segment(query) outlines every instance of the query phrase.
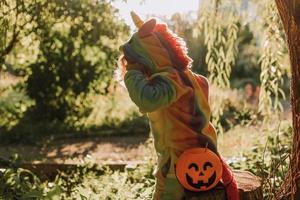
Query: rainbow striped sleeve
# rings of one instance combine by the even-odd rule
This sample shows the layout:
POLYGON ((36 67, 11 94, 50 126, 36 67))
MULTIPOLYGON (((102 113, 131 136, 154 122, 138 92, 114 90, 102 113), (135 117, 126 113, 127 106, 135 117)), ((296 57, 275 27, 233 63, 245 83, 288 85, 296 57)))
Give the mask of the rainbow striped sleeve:
POLYGON ((173 84, 171 80, 166 77, 162 75, 157 75, 149 81, 144 77, 143 73, 137 70, 128 70, 125 76, 125 84, 128 91, 129 95, 132 100, 139 108, 142 113, 152 112, 160 108, 168 106, 176 100, 176 89, 173 84))

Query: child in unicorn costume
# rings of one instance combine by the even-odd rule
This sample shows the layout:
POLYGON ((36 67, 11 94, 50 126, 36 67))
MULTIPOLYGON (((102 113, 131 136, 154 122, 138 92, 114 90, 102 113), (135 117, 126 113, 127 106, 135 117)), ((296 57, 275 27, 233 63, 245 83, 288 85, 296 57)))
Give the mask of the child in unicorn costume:
MULTIPOLYGON (((144 23, 134 12, 131 12, 132 19, 139 30, 131 36, 129 41, 119 48, 123 55, 120 60, 120 68, 123 73, 124 82, 132 100, 138 107, 141 113, 147 113, 154 139, 154 143, 158 158, 158 163, 155 172, 156 181, 155 190, 153 196, 153 200, 175 200, 184 199, 187 191, 184 188, 178 181, 175 174, 175 167, 178 157, 186 150, 194 147, 205 146, 217 154, 217 136, 216 131, 210 121, 211 112, 208 100, 209 90, 209 85, 207 79, 200 75, 194 73, 189 69, 192 61, 187 54, 187 49, 184 41, 169 30, 166 24, 158 24, 154 18, 144 23)), ((236 183, 228 166, 223 160, 223 171, 222 180, 223 184, 226 188, 228 200, 234 200, 239 199, 236 183)))

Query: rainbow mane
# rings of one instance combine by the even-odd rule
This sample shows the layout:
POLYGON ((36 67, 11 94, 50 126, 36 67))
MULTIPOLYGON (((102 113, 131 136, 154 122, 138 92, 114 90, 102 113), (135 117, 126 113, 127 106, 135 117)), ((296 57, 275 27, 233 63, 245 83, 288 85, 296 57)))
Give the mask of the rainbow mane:
POLYGON ((168 44, 175 58, 177 63, 180 65, 177 65, 183 69, 183 70, 187 69, 191 66, 192 60, 187 54, 188 53, 187 49, 186 44, 183 39, 178 36, 169 29, 168 28, 166 24, 156 24, 155 28, 154 29, 155 32, 159 33, 168 44))

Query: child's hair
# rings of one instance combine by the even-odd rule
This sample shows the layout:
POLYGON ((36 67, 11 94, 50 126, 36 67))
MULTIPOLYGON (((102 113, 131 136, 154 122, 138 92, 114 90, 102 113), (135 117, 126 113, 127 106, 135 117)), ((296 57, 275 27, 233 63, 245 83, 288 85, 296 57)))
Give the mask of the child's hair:
POLYGON ((115 72, 117 80, 124 80, 124 78, 126 71, 126 66, 127 62, 125 58, 124 54, 121 54, 118 59, 117 64, 117 70, 115 72))
MULTIPOLYGON (((124 77, 126 73, 127 69, 126 66, 131 63, 132 64, 134 63, 129 62, 127 58, 126 60, 126 56, 122 53, 119 57, 117 63, 117 69, 115 71, 115 79, 118 81, 123 82, 124 81, 124 77)), ((149 76, 149 73, 143 65, 144 64, 139 63, 140 67, 141 65, 141 71, 145 74, 143 75, 149 76)), ((124 83, 120 83, 122 84, 124 83)))

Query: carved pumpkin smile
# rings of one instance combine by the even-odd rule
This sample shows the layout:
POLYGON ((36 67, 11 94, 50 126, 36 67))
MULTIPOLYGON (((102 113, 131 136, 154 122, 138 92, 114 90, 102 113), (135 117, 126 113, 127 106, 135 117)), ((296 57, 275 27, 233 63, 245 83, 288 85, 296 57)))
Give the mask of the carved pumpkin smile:
POLYGON ((195 148, 193 149, 189 149, 184 152, 178 159, 176 165, 176 176, 181 184, 187 189, 191 191, 205 191, 211 189, 216 186, 220 179, 222 175, 222 164, 220 158, 214 153, 208 149, 202 148, 195 148))
MULTIPOLYGON (((212 164, 209 162, 207 162, 204 164, 203 171, 199 171, 199 167, 195 163, 191 163, 189 166, 189 169, 194 169, 194 171, 193 173, 195 172, 199 174, 198 176, 193 176, 191 177, 187 172, 186 177, 187 183, 193 187, 197 189, 201 189, 202 186, 204 190, 215 182, 216 178, 216 173, 213 168, 212 164), (206 168, 209 167, 208 169, 206 168), (195 177, 197 178, 192 178, 195 177)), ((195 174, 191 174, 193 175, 195 174)))

